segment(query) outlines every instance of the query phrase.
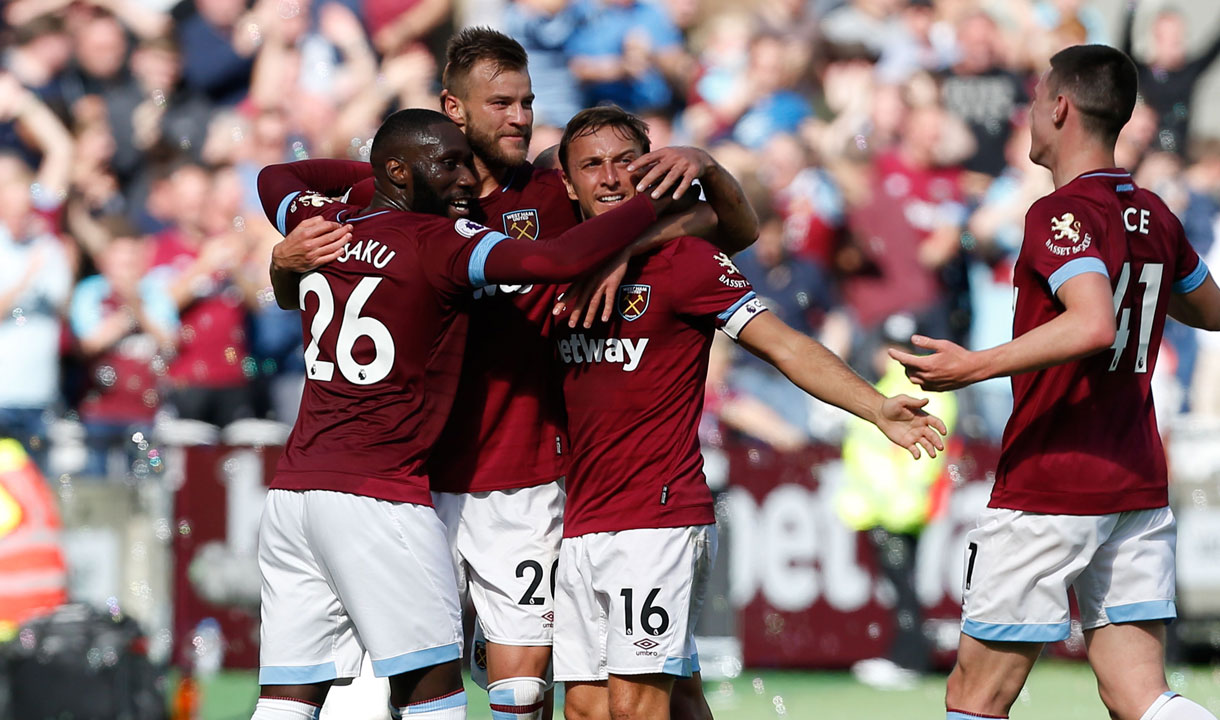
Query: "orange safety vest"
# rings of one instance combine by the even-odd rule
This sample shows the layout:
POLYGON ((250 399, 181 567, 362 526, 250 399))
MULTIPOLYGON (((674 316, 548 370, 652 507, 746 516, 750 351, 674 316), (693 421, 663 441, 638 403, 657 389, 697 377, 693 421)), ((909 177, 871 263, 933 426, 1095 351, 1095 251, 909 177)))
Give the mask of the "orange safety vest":
POLYGON ((38 469, 16 440, 5 438, 0 440, 0 637, 10 634, 15 627, 31 617, 50 611, 67 601, 67 571, 60 541, 61 524, 55 498, 38 469))

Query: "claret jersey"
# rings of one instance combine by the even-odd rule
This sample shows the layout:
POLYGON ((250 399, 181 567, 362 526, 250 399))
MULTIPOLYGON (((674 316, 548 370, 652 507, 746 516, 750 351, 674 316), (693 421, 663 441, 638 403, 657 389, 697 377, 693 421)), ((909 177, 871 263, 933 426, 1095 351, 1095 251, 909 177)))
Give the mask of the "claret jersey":
POLYGON ((608 261, 657 218, 647 198, 629 203, 608 217, 591 221, 552 243, 513 238, 471 220, 348 205, 307 188, 347 188, 370 173, 368 163, 316 160, 268 167, 258 178, 265 211, 283 235, 311 215, 354 226, 353 235, 339 259, 301 277, 300 290, 307 381, 298 418, 279 463, 271 488, 336 490, 396 501, 431 504, 427 462, 451 408, 466 345, 467 309, 473 290, 488 285, 488 277, 521 277, 549 283, 578 276, 608 261))
POLYGON ((1015 312, 1013 332, 1014 338, 1054 319, 1064 308, 1055 295, 1063 284, 1080 273, 1097 272, 1110 278, 1117 330, 1112 348, 1084 359, 1013 377, 1014 409, 1004 434, 1001 458, 990 506, 1043 513, 1089 515, 1162 507, 1167 504, 1167 468, 1154 412, 1151 385, 1171 293, 1187 293, 1202 285, 1209 272, 1188 242, 1178 220, 1156 194, 1136 186, 1126 170, 1108 169, 1084 174, 1035 203, 1026 215, 1024 241, 1014 271, 1015 312))
POLYGON ((613 319, 586 329, 559 322, 552 332, 557 360, 563 370, 563 389, 573 452, 568 473, 564 537, 628 529, 690 526, 715 523, 711 494, 705 481, 698 437, 712 335, 718 327, 734 338, 749 321, 765 310, 729 257, 706 241, 688 236, 671 242, 656 251, 633 259, 619 289, 613 319))
MULTIPOLYGON (((543 334, 556 298, 554 285, 490 285, 473 290, 466 353, 450 418, 435 449, 430 467, 433 490, 454 493, 513 489, 557 481, 564 475, 568 453, 561 390, 551 365, 552 347, 543 334)), ((527 163, 515 169, 502 187, 480 200, 485 224, 511 237, 538 240, 558 236, 580 222, 557 171, 535 168, 527 163)))

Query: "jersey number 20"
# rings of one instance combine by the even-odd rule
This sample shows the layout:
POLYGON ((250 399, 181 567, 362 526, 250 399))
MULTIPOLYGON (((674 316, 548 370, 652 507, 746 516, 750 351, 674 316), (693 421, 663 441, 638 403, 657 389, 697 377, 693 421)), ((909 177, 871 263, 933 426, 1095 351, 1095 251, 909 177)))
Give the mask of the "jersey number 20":
MULTIPOLYGON (((395 349, 392 336, 384 324, 374 318, 360 315, 365 304, 383 278, 377 277, 363 277, 352 291, 345 304, 333 356, 343 377, 355 385, 369 385, 383 380, 393 367, 395 349), (373 343, 375 352, 372 361, 362 364, 353 357, 353 348, 360 337, 368 337, 373 343)), ((299 293, 301 307, 304 308, 307 295, 312 292, 318 299, 318 307, 310 325, 309 342, 304 353, 307 376, 312 380, 328 382, 333 378, 335 364, 319 359, 320 352, 319 341, 333 320, 335 305, 334 295, 326 278, 317 272, 302 277, 299 293)))
MULTIPOLYGON (((1139 316, 1138 341, 1134 367, 1135 373, 1146 373, 1148 369, 1147 361, 1149 346, 1156 315, 1156 306, 1159 298, 1163 272, 1163 264, 1159 263, 1144 264, 1140 273, 1139 282, 1144 286, 1140 305, 1139 316)), ((1130 319, 1132 308, 1119 306, 1126 297, 1131 275, 1131 263, 1124 263, 1113 296, 1113 304, 1117 325, 1115 339, 1111 348, 1113 354, 1108 370, 1115 371, 1130 340, 1130 319)))

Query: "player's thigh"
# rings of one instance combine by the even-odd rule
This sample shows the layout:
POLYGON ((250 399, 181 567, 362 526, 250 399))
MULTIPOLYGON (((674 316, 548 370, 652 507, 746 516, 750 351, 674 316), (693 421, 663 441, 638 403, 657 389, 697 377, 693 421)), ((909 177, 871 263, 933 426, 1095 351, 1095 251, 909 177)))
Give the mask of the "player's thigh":
POLYGON ((1088 564, 1113 520, 1112 516, 1080 516, 1048 515, 1005 509, 986 509, 966 538, 963 590, 963 634, 988 642, 1053 642, 1066 639, 1070 633, 1068 589, 1088 564))
POLYGON ((607 671, 612 675, 643 675, 660 674, 689 677, 696 668, 697 658, 692 631, 701 609, 716 551, 716 532, 714 524, 690 527, 630 530, 591 535, 590 555, 593 560, 593 587, 609 604, 606 650, 607 671))
POLYGON ((672 720, 712 720, 713 716, 704 695, 702 678, 699 671, 695 671, 690 678, 676 678, 673 687, 670 703, 670 711, 672 720))
POLYGON ((1097 678, 1099 693, 1107 708, 1118 718, 1138 718, 1162 694, 1168 691, 1164 668, 1164 649, 1166 630, 1164 620, 1149 621, 1106 625, 1084 631, 1089 661, 1097 678))
POLYGON ((309 506, 314 545, 326 572, 370 656, 375 676, 388 677, 459 659, 460 655, 461 622, 454 569, 443 525, 431 507, 387 501, 336 492, 309 491, 309 506))
POLYGON ((564 690, 564 720, 610 720, 607 680, 587 682, 566 682, 564 690))
POLYGON ((550 671, 552 649, 550 645, 540 646, 513 646, 487 642, 485 646, 487 673, 487 682, 493 682, 514 677, 532 677, 545 679, 549 685, 551 680, 550 671))
POLYGON ((1164 508, 1117 513, 1112 528, 1088 564, 1074 583, 1083 628, 1087 630, 1109 624, 1169 620, 1176 617, 1175 594, 1175 569, 1176 523, 1170 508, 1164 508))
POLYGON ((260 684, 264 686, 302 686, 358 676, 363 650, 350 617, 317 559, 310 537, 305 493, 285 490, 272 490, 268 494, 260 524, 258 556, 261 577, 260 684))
POLYGON ((984 715, 1005 716, 1019 694, 1043 647, 1043 643, 1027 642, 996 642, 981 640, 962 634, 960 638, 957 660, 946 684, 946 705, 949 709, 984 715))
POLYGON ((632 675, 624 676, 611 673, 608 683, 608 696, 611 720, 668 720, 670 716, 670 698, 675 679, 674 675, 664 674, 632 675))
POLYGON ((468 591, 485 638, 491 643, 510 646, 550 646, 554 628, 554 596, 555 575, 562 532, 563 489, 557 482, 534 487, 470 494, 462 508, 455 545, 467 571, 468 591))
POLYGON ((561 544, 555 592, 555 627, 553 657, 555 680, 565 682, 570 687, 587 683, 605 682, 608 677, 606 666, 606 640, 609 610, 608 598, 594 589, 593 582, 594 567, 588 548, 592 535, 563 539, 561 544))

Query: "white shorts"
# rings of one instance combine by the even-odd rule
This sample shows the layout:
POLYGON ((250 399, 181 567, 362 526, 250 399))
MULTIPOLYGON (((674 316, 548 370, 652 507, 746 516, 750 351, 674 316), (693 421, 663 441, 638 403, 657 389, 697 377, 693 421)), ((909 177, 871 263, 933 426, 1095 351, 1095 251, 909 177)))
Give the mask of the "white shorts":
POLYGON ((553 661, 556 681, 599 681, 614 675, 666 674, 687 677, 699 670, 693 632, 707 589, 707 582, 716 557, 717 537, 715 524, 689 527, 631 530, 590 534, 562 540, 556 596, 556 627, 553 661))
POLYGON ((460 659, 462 631, 456 584, 443 527, 432 508, 337 492, 270 490, 263 512, 259 537, 259 566, 262 575, 260 685, 291 685, 359 677, 363 651, 369 652, 375 676, 384 677, 460 659))
POLYGON ((552 482, 536 486, 510 490, 460 494, 434 493, 433 498, 438 515, 444 523, 457 572, 459 593, 470 596, 485 640, 501 645, 522 646, 551 646, 554 626, 553 596, 556 566, 562 534, 562 518, 565 494, 561 483, 552 482))
POLYGON ((1068 587, 1074 588, 1084 630, 1115 623, 1174 619, 1176 520, 1168 507, 1156 509, 1092 516, 1039 514, 1007 509, 985 509, 976 528, 967 533, 962 632, 974 638, 993 641, 1055 642, 1070 637, 1068 587))

